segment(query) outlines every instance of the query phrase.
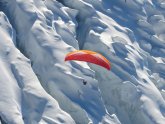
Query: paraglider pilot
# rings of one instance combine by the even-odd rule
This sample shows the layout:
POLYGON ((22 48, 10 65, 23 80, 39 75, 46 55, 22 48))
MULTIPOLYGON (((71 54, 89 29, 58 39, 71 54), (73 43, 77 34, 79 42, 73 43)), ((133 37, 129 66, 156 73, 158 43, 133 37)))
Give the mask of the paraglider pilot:
POLYGON ((87 83, 87 81, 83 80, 83 84, 86 85, 87 83))

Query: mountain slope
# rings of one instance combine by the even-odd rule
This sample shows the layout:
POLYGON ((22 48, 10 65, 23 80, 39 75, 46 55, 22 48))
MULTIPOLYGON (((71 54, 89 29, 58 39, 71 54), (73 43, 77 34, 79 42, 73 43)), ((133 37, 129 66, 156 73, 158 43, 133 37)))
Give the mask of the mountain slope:
POLYGON ((2 95, 0 95, 2 105, 0 105, 0 115, 3 121, 9 123, 56 123, 70 123, 85 124, 89 123, 129 124, 163 124, 165 121, 165 102, 164 98, 165 66, 164 15, 164 2, 160 0, 145 0, 141 1, 137 0, 130 1, 118 0, 57 0, 30 0, 26 1, 20 0, 1 0, 0 5, 0 11, 3 11, 1 18, 1 32, 2 42, 0 55, 3 74, 0 78, 0 83, 9 82, 5 85, 2 85, 2 95), (101 67, 83 62, 64 62, 65 55, 69 52, 78 49, 86 49, 95 51, 100 53, 110 60, 112 68, 110 72, 101 67), (16 108, 11 114, 9 110, 4 109, 8 105, 16 108), (14 49, 10 54, 10 49, 5 47, 8 43, 8 39, 10 39, 11 48, 14 49), (87 80, 87 85, 83 85, 83 80, 87 80), (21 54, 20 58, 13 57, 21 54), (13 98, 16 103, 9 99, 13 98), (33 114, 29 115, 30 110, 33 114), (27 93, 24 93, 24 88, 27 93), (59 104, 59 108, 56 100, 59 104))
POLYGON ((76 0, 65 1, 63 0, 64 4, 73 8, 80 10, 79 19, 81 20, 78 32, 78 39, 80 43, 82 49, 88 49, 96 51, 101 53, 107 57, 112 63, 112 72, 100 72, 101 69, 91 66, 96 72, 99 85, 106 107, 110 113, 117 113, 120 121, 126 124, 139 123, 165 123, 164 112, 165 103, 162 96, 163 92, 163 87, 156 87, 157 82, 160 81, 164 82, 164 44, 162 40, 163 32, 163 27, 158 29, 159 23, 163 23, 164 17, 164 11, 158 6, 156 9, 152 2, 147 1, 143 2, 134 1, 126 3, 123 3, 123 1, 108 1, 104 0, 99 2, 93 1, 80 1, 78 4, 76 0), (86 16, 82 15, 87 11, 91 13, 86 16), (153 16, 153 21, 149 20, 151 17, 148 17, 148 15, 153 16), (145 46, 147 49, 151 46, 151 51, 146 51, 145 46), (76 5, 81 5, 82 3, 84 7, 83 9, 76 5), (155 27, 151 27, 153 22, 155 27), (152 32, 157 35, 150 34, 152 32), (158 80, 155 79, 156 74, 158 80), (140 10, 144 10, 141 13, 140 10), (155 14, 159 12, 159 15, 155 14), (145 20, 146 17, 148 20, 145 20), (148 109, 152 108, 153 110, 148 109), (130 95, 128 94, 133 93, 130 95))
POLYGON ((6 16, 1 11, 0 16, 0 25, 1 23, 0 30, 0 56, 1 70, 0 87, 1 91, 0 100, 0 115, 4 122, 13 124, 34 123, 74 123, 73 119, 65 112, 60 109, 58 105, 57 101, 52 98, 45 92, 30 66, 30 61, 26 58, 16 49, 14 44, 12 40, 14 39, 14 32, 6 16))

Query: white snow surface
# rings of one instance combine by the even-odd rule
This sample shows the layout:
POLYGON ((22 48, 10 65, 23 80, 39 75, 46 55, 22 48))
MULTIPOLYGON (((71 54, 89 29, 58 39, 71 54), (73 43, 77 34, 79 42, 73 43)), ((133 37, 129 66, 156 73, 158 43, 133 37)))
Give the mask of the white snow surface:
POLYGON ((1 72, 0 79, 0 124, 99 124, 165 124, 165 2, 162 0, 125 0, 97 0, 0 0, 0 68, 1 72), (66 54, 71 51, 77 50, 82 49, 92 50, 100 53, 106 57, 111 63, 111 70, 109 71, 99 66, 90 63, 74 61, 66 62, 64 60, 66 54), (83 85, 83 80, 87 81, 87 85, 83 85))

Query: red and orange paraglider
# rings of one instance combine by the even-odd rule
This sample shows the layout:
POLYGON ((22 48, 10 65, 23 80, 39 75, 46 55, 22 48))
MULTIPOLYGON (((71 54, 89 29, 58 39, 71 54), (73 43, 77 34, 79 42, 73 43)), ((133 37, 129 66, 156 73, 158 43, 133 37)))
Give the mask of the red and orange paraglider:
POLYGON ((103 67, 107 69, 108 70, 110 70, 111 66, 110 68, 110 62, 102 55, 96 52, 91 51, 87 50, 78 50, 71 52, 66 55, 65 60, 66 61, 75 60, 79 61, 83 61, 93 63, 103 67))

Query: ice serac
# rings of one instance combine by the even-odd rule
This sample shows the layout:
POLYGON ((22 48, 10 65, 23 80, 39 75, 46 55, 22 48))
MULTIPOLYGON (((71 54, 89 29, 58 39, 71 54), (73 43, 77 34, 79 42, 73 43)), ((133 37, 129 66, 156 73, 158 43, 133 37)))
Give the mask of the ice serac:
MULTIPOLYGON (((38 0, 31 0, 27 1, 21 0, 17 1, 11 0, 12 1, 4 0, 1 4, 4 11, 7 15, 10 20, 12 25, 16 31, 17 38, 16 41, 17 46, 23 54, 31 60, 33 70, 37 76, 41 83, 43 88, 52 96, 57 100, 61 108, 71 115, 74 120, 77 124, 83 124, 92 123, 96 124, 102 121, 114 121, 119 122, 116 116, 111 117, 106 110, 101 97, 98 87, 98 81, 94 78, 95 74, 94 71, 90 69, 87 63, 77 62, 64 62, 65 55, 69 52, 79 48, 79 44, 75 37, 76 37, 76 28, 77 24, 75 18, 78 12, 78 11, 64 6, 60 3, 54 0, 48 0, 44 1, 38 0), (83 86, 83 80, 87 80, 87 85, 83 86)), ((72 124, 70 121, 68 124, 72 124)))
POLYGON ((77 18, 78 18, 77 38, 81 49, 87 49, 99 52, 108 58, 112 64, 111 72, 106 71, 90 63, 91 68, 96 71, 96 78, 99 82, 99 86, 106 108, 110 114, 115 114, 123 124, 154 124, 158 123, 163 124, 165 121, 165 108, 164 91, 165 67, 164 54, 165 50, 164 33, 164 20, 165 12, 163 8, 163 2, 160 0, 155 1, 147 0, 133 0, 125 2, 124 0, 62 0, 62 3, 66 6, 70 7, 79 11, 77 18))
POLYGON ((69 114, 60 109, 58 104, 57 101, 45 92, 36 76, 31 67, 31 64, 29 59, 28 59, 22 54, 20 52, 15 46, 13 42, 14 37, 15 37, 13 29, 6 16, 3 12, 0 12, 0 68, 1 72, 0 79, 0 121, 3 124, 35 124, 43 123, 41 124, 47 123, 51 124, 58 123, 64 123, 66 124, 71 123, 69 124, 74 123, 74 121, 69 114))

